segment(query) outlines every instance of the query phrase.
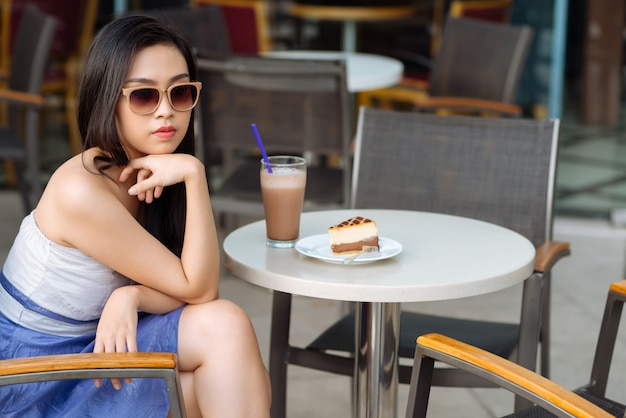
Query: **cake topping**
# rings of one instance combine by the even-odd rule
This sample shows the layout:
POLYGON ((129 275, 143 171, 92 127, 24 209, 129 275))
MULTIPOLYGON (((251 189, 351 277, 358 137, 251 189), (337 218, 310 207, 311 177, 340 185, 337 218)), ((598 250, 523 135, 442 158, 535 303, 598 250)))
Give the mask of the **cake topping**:
POLYGON ((362 224, 374 222, 371 219, 360 216, 356 216, 351 218, 331 227, 332 228, 339 228, 349 226, 353 226, 358 225, 362 223, 364 223, 362 224))

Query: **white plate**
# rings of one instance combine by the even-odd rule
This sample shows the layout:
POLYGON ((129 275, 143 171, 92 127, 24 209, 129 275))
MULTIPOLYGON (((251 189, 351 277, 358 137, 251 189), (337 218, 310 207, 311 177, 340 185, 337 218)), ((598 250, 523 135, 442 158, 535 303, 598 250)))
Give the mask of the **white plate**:
MULTIPOLYGON (((297 251, 304 255, 318 259, 329 263, 342 264, 343 259, 354 254, 338 255, 333 255, 330 246, 328 234, 321 234, 303 238, 297 242, 295 247, 297 251)), ((379 245, 380 251, 376 252, 362 254, 348 265, 369 263, 390 258, 400 253, 403 248, 401 244, 394 240, 389 238, 379 237, 379 245)))

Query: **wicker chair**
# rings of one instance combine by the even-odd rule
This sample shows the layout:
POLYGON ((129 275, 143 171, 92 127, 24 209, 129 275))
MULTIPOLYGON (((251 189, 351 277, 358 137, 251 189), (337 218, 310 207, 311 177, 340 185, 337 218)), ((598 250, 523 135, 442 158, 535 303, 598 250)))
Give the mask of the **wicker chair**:
POLYGON ((198 61, 199 79, 204 83, 200 106, 202 126, 198 135, 202 139, 199 149, 208 167, 222 166, 221 178, 210 178, 213 210, 216 214, 263 217, 263 210, 259 180, 260 157, 251 124, 256 123, 268 154, 287 154, 304 155, 307 159, 307 181, 304 210, 347 207, 351 172, 349 106, 345 77, 345 63, 338 61, 307 61, 238 56, 225 59, 202 59, 198 61))
POLYGON ((0 160, 13 163, 18 184, 21 193, 26 214, 32 210, 35 201, 39 199, 42 191, 39 166, 39 112, 44 103, 41 93, 41 88, 45 66, 49 53, 54 32, 57 26, 56 19, 39 11, 35 6, 30 5, 25 8, 14 45, 8 82, 8 88, 0 89, 0 103, 7 104, 7 124, 0 129, 0 160), (27 168, 29 188, 25 174, 27 168))
POLYGON ((429 82, 417 81, 405 78, 398 86, 358 94, 360 105, 393 108, 415 109, 420 111, 450 113, 455 112, 483 115, 518 116, 522 115, 522 109, 515 102, 518 84, 524 67, 533 36, 531 27, 507 25, 465 18, 449 18, 446 24, 441 45, 430 72, 429 82))
POLYGON ((512 0, 434 0, 433 15, 432 20, 430 53, 432 57, 437 55, 441 42, 441 37, 446 18, 446 16, 470 18, 501 23, 509 23, 511 14, 512 0))
POLYGON ((185 413, 178 371, 176 354, 170 353, 150 353, 89 353, 56 355, 0 360, 0 386, 49 381, 76 379, 116 378, 157 378, 166 380, 170 405, 170 413, 173 418, 184 418, 185 413))
POLYGON ((229 48, 233 53, 240 54, 254 54, 272 49, 272 36, 270 32, 269 2, 262 0, 190 0, 191 7, 200 8, 209 5, 220 9, 228 32, 230 41, 229 48))
POLYGON ((210 6, 194 8, 172 8, 156 9, 140 12, 150 14, 160 19, 180 33, 189 42, 197 56, 213 56, 217 54, 227 54, 231 52, 229 35, 219 6, 210 6))
POLYGON ((577 417, 617 417, 621 418, 625 416, 626 406, 605 396, 612 357, 624 303, 626 299, 626 281, 622 280, 611 284, 608 294, 589 382, 572 392, 547 379, 491 353, 440 334, 431 334, 420 336, 417 342, 406 417, 426 417, 434 361, 438 361, 489 380, 495 384, 529 400, 537 405, 507 416, 506 418, 577 417))
MULTIPOLYGON (((445 213, 479 219, 510 228, 527 237, 537 248, 535 271, 524 283, 520 319, 517 323, 509 323, 453 318, 403 310, 400 317, 399 358, 413 358, 416 336, 430 332, 438 332, 449 335, 505 357, 515 356, 517 362, 530 369, 536 368, 540 340, 542 372, 547 374, 549 369, 549 324, 550 274, 553 264, 569 253, 569 243, 552 241, 553 199, 558 138, 558 121, 540 121, 520 119, 446 116, 361 108, 356 145, 351 206, 357 208, 403 209, 445 213)), ((273 384, 272 415, 276 418, 285 416, 287 364, 292 364, 349 376, 354 374, 355 324, 354 314, 348 314, 327 329, 305 348, 289 345, 291 295, 277 291, 273 297, 270 373, 273 384)), ((437 386, 485 386, 485 381, 453 370, 437 369, 435 379, 437 386)), ((399 381, 409 384, 411 365, 399 364, 399 381)))

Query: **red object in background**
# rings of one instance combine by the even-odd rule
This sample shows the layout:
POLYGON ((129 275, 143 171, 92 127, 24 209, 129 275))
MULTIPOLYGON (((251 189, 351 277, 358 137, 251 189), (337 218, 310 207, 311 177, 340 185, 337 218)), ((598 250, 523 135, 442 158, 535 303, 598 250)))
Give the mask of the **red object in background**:
POLYGON ((238 7, 220 6, 224 20, 229 33, 231 52, 241 54, 254 54, 259 52, 259 40, 257 34, 257 28, 255 12, 253 9, 238 7))

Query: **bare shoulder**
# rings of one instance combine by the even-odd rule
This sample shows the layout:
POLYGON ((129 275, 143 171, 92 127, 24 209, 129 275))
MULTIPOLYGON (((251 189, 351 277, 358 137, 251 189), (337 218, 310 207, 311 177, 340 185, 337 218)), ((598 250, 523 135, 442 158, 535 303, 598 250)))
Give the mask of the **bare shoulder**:
POLYGON ((117 182, 114 176, 107 176, 98 172, 93 165, 93 155, 88 150, 87 153, 77 155, 69 159, 56 170, 50 179, 37 206, 35 215, 38 226, 48 238, 63 245, 67 245, 67 236, 70 230, 85 229, 83 223, 88 223, 92 217, 99 213, 99 209, 108 208, 116 208, 121 212, 127 212, 119 196, 125 195, 119 191, 121 187, 117 182))

